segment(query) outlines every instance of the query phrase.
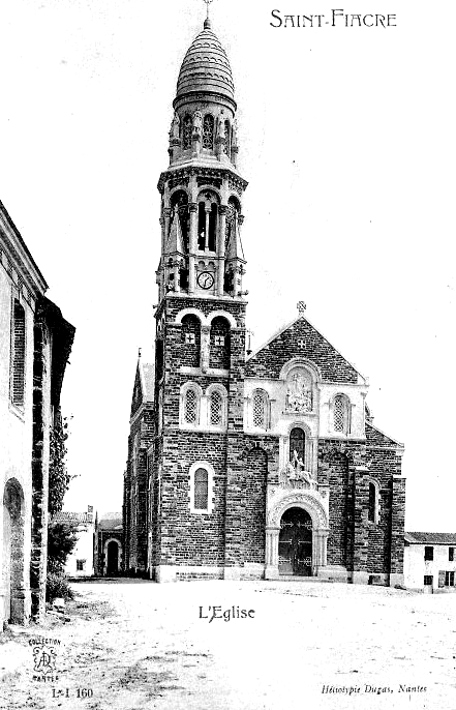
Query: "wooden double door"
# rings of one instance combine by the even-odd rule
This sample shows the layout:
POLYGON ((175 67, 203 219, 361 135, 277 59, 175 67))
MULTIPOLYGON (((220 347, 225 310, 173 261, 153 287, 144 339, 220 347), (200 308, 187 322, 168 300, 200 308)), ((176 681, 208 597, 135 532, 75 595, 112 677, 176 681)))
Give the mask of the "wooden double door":
POLYGON ((280 523, 279 544, 279 573, 282 575, 311 576, 312 572, 312 521, 310 515, 302 508, 297 507, 286 510, 283 515, 280 523))

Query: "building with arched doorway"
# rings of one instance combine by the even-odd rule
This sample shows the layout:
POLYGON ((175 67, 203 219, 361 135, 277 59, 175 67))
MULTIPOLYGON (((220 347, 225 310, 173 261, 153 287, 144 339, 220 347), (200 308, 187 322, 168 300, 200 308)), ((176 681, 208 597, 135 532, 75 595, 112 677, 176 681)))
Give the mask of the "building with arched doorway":
POLYGON ((59 402, 63 378, 74 335, 74 329, 63 317, 58 307, 44 296, 48 285, 4 206, 0 202, 0 491, 2 498, 0 517, 0 630, 5 622, 26 623, 31 615, 39 616, 44 612, 46 570, 50 448, 51 431, 60 420, 59 402))
POLYGON ((95 526, 95 545, 94 566, 96 575, 111 577, 118 576, 122 573, 123 567, 123 535, 122 514, 119 512, 109 512, 96 517, 95 526))
POLYGON ((307 319, 303 302, 297 317, 278 331, 258 351, 251 353, 247 341, 245 292, 243 285, 246 262, 241 236, 245 182, 236 165, 239 147, 235 92, 229 60, 208 18, 190 46, 180 68, 168 142, 169 164, 159 177, 161 258, 157 269, 158 303, 156 310, 155 360, 146 411, 144 403, 147 394, 138 364, 132 403, 129 446, 124 495, 125 569, 148 574, 158 581, 200 578, 316 578, 368 583, 372 577, 388 585, 402 582, 405 482, 401 475, 402 445, 376 428, 366 404, 368 382, 307 319))

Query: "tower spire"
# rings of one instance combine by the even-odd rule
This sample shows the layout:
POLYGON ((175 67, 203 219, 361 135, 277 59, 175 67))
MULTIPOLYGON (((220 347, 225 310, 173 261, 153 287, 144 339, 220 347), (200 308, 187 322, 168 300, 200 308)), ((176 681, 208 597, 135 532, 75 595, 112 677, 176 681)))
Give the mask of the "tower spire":
POLYGON ((214 1, 212 0, 203 0, 203 1, 206 5, 207 8, 206 13, 206 18, 204 22, 204 28, 206 29, 210 29, 211 25, 209 13, 209 5, 214 1))

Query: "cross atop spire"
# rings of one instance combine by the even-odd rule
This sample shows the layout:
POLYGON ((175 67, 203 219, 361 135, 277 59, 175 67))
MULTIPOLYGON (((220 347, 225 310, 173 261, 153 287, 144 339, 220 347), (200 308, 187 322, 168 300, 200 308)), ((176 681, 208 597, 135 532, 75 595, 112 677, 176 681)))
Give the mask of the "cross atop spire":
POLYGON ((212 0, 203 0, 207 7, 207 11, 206 18, 204 23, 204 27, 205 29, 209 29, 211 28, 211 24, 209 14, 209 5, 214 1, 212 0))

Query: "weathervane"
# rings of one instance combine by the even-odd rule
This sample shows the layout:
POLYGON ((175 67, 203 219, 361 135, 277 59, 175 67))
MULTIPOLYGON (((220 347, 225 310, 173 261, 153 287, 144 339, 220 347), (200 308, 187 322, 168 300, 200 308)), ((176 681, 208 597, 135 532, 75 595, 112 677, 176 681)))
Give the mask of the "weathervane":
POLYGON ((304 301, 299 301, 297 304, 297 306, 299 314, 300 317, 304 317, 306 309, 306 305, 304 301))

